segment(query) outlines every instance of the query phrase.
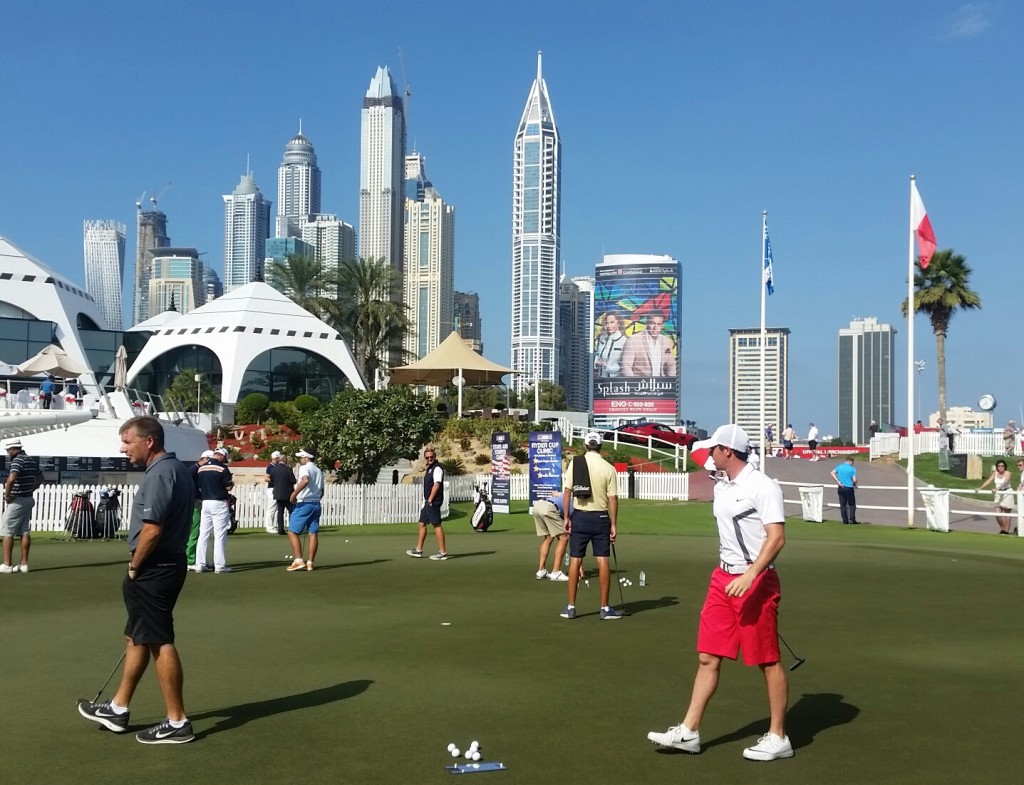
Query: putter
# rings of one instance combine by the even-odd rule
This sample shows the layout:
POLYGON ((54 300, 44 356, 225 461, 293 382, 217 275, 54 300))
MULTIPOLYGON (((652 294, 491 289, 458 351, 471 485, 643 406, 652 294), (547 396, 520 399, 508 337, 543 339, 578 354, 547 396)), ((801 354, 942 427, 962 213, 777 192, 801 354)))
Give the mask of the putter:
POLYGON ((793 664, 789 667, 789 671, 794 671, 802 665, 806 660, 797 656, 790 646, 779 633, 778 637, 794 659, 793 664))
POLYGON ((117 663, 106 679, 94 698, 91 702, 96 703, 104 690, 125 659, 127 650, 122 652, 122 653, 117 663))
POLYGON ((630 616, 629 612, 625 609, 625 605, 621 582, 618 578, 619 568, 616 549, 614 541, 611 544, 611 550, 615 565, 616 581, 619 587, 620 599, 620 604, 622 607, 620 613, 623 616, 630 616))

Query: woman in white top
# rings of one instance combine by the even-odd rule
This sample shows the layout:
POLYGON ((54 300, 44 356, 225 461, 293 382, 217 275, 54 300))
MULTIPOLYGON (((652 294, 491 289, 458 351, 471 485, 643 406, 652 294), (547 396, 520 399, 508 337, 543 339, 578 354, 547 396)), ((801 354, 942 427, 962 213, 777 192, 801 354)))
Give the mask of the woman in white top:
MULTIPOLYGON (((1009 513, 1013 511, 1014 503, 1014 492, 1012 488, 1012 477, 1004 460, 1000 459, 996 463, 991 476, 978 488, 981 490, 992 484, 995 497, 995 512, 1009 513)), ((1007 515, 997 515, 996 518, 1001 534, 1010 534, 1010 526, 1011 518, 1007 515)))
POLYGON ((613 377, 621 375, 621 355, 627 339, 621 330, 622 325, 618 314, 613 311, 607 311, 602 318, 603 331, 598 337, 595 352, 595 375, 599 377, 613 377))

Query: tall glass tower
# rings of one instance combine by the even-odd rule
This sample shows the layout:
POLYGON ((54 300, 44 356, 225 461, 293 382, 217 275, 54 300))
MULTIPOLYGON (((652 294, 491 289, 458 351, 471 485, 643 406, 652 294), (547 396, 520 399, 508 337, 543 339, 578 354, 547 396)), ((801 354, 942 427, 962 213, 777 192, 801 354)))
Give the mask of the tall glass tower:
POLYGON ((406 141, 406 124, 403 101, 397 90, 388 67, 378 67, 363 101, 361 124, 359 245, 359 254, 362 259, 385 259, 399 274, 403 268, 403 187, 406 141))
POLYGON ((560 138, 541 68, 541 54, 537 53, 537 74, 530 91, 514 140, 512 255, 512 300, 511 353, 512 367, 524 373, 513 376, 513 385, 520 394, 531 387, 537 379, 558 383, 557 331, 559 307, 559 280, 561 273, 560 244, 560 138))
POLYGON ((298 134, 287 144, 282 162, 278 170, 278 193, 275 237, 301 237, 300 222, 321 212, 321 173, 313 146, 307 137, 303 135, 300 121, 298 134))
POLYGON ((126 228, 122 223, 106 220, 87 221, 83 224, 84 238, 84 259, 86 288, 95 301, 105 323, 104 328, 108 330, 121 331, 123 324, 121 291, 124 271, 126 228))
POLYGON ((141 200, 136 203, 137 211, 137 249, 134 288, 133 313, 132 324, 137 324, 149 319, 155 314, 151 313, 148 300, 151 274, 151 262, 153 249, 169 247, 171 242, 167 232, 167 215, 160 210, 142 211, 141 200))
POLYGON ((242 176, 239 184, 232 194, 223 196, 225 207, 224 292, 227 293, 262 277, 265 254, 265 244, 269 234, 271 203, 265 199, 256 184, 252 172, 242 176))
POLYGON ((838 435, 846 441, 865 444, 869 438, 868 427, 873 419, 882 428, 893 422, 893 388, 895 373, 894 339, 896 331, 891 325, 881 324, 873 317, 851 320, 850 327, 839 329, 837 351, 837 393, 838 435))

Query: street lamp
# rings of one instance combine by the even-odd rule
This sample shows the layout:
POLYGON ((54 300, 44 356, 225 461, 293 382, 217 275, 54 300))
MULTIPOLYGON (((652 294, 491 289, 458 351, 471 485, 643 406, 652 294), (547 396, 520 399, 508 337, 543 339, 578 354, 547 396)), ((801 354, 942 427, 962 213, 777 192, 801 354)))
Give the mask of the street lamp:
POLYGON ((194 380, 197 385, 197 414, 201 413, 201 382, 202 376, 197 372, 194 376, 194 380))
POLYGON ((923 360, 918 360, 914 362, 918 377, 917 391, 918 395, 918 419, 922 420, 921 407, 921 387, 920 380, 921 374, 927 363, 923 360))

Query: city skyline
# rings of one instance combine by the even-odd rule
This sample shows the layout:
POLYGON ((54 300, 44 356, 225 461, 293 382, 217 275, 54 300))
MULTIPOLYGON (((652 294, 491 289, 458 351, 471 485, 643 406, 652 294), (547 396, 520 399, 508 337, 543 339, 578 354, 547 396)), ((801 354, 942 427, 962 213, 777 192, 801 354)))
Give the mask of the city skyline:
MULTIPOLYGON (((976 347, 991 341, 1000 315, 1016 312, 1011 275, 1016 252, 1008 230, 1024 199, 1016 132, 1024 117, 1012 77, 1024 10, 1015 5, 932 3, 922 6, 823 7, 807 2, 735 11, 662 2, 631 10, 603 2, 507 9, 457 3, 443 16, 413 5, 382 15, 369 9, 321 7, 301 57, 252 67, 223 61, 223 48, 236 40, 271 52, 289 13, 259 0, 246 18, 186 0, 177 10, 149 6, 99 17, 73 5, 55 19, 31 5, 8 9, 13 29, 47 29, 42 43, 12 39, 0 57, 12 78, 3 85, 7 137, 30 140, 45 156, 19 157, 16 144, 0 148, 0 233, 68 277, 81 283, 81 221, 98 215, 132 225, 136 197, 175 181, 159 205, 178 244, 195 246, 218 271, 224 228, 219 199, 250 157, 257 182, 270 182, 299 117, 316 146, 327 208, 348 220, 358 213, 359 101, 376 66, 388 63, 400 86, 409 89, 409 140, 429 153, 447 199, 459 206, 456 288, 479 293, 489 358, 510 362, 509 143, 539 49, 550 77, 563 141, 561 255, 567 276, 587 275, 605 253, 666 253, 682 261, 681 416, 708 427, 727 418, 727 328, 755 322, 760 293, 761 210, 771 213, 776 291, 768 300, 767 323, 790 327, 790 406, 794 422, 815 421, 826 435, 837 428, 835 334, 852 319, 870 315, 897 328, 895 417, 905 420, 906 321, 898 311, 906 292, 909 175, 915 173, 941 248, 952 247, 975 269, 970 284, 983 297, 982 311, 955 316, 947 341, 949 404, 971 406, 984 391, 997 397, 996 424, 1018 419, 1024 369, 992 365, 976 347), (174 111, 151 123, 126 96, 155 84, 174 111), (182 43, 174 61, 149 59, 141 31, 160 29, 182 43), (99 80, 122 98, 97 114, 88 97, 99 80), (363 32, 341 51, 329 31, 342 24, 363 32), (228 94, 211 88, 214 72, 232 81, 228 94)), ((936 408, 935 343, 927 319, 917 317, 915 357, 929 363, 919 380, 925 413, 936 408)))

